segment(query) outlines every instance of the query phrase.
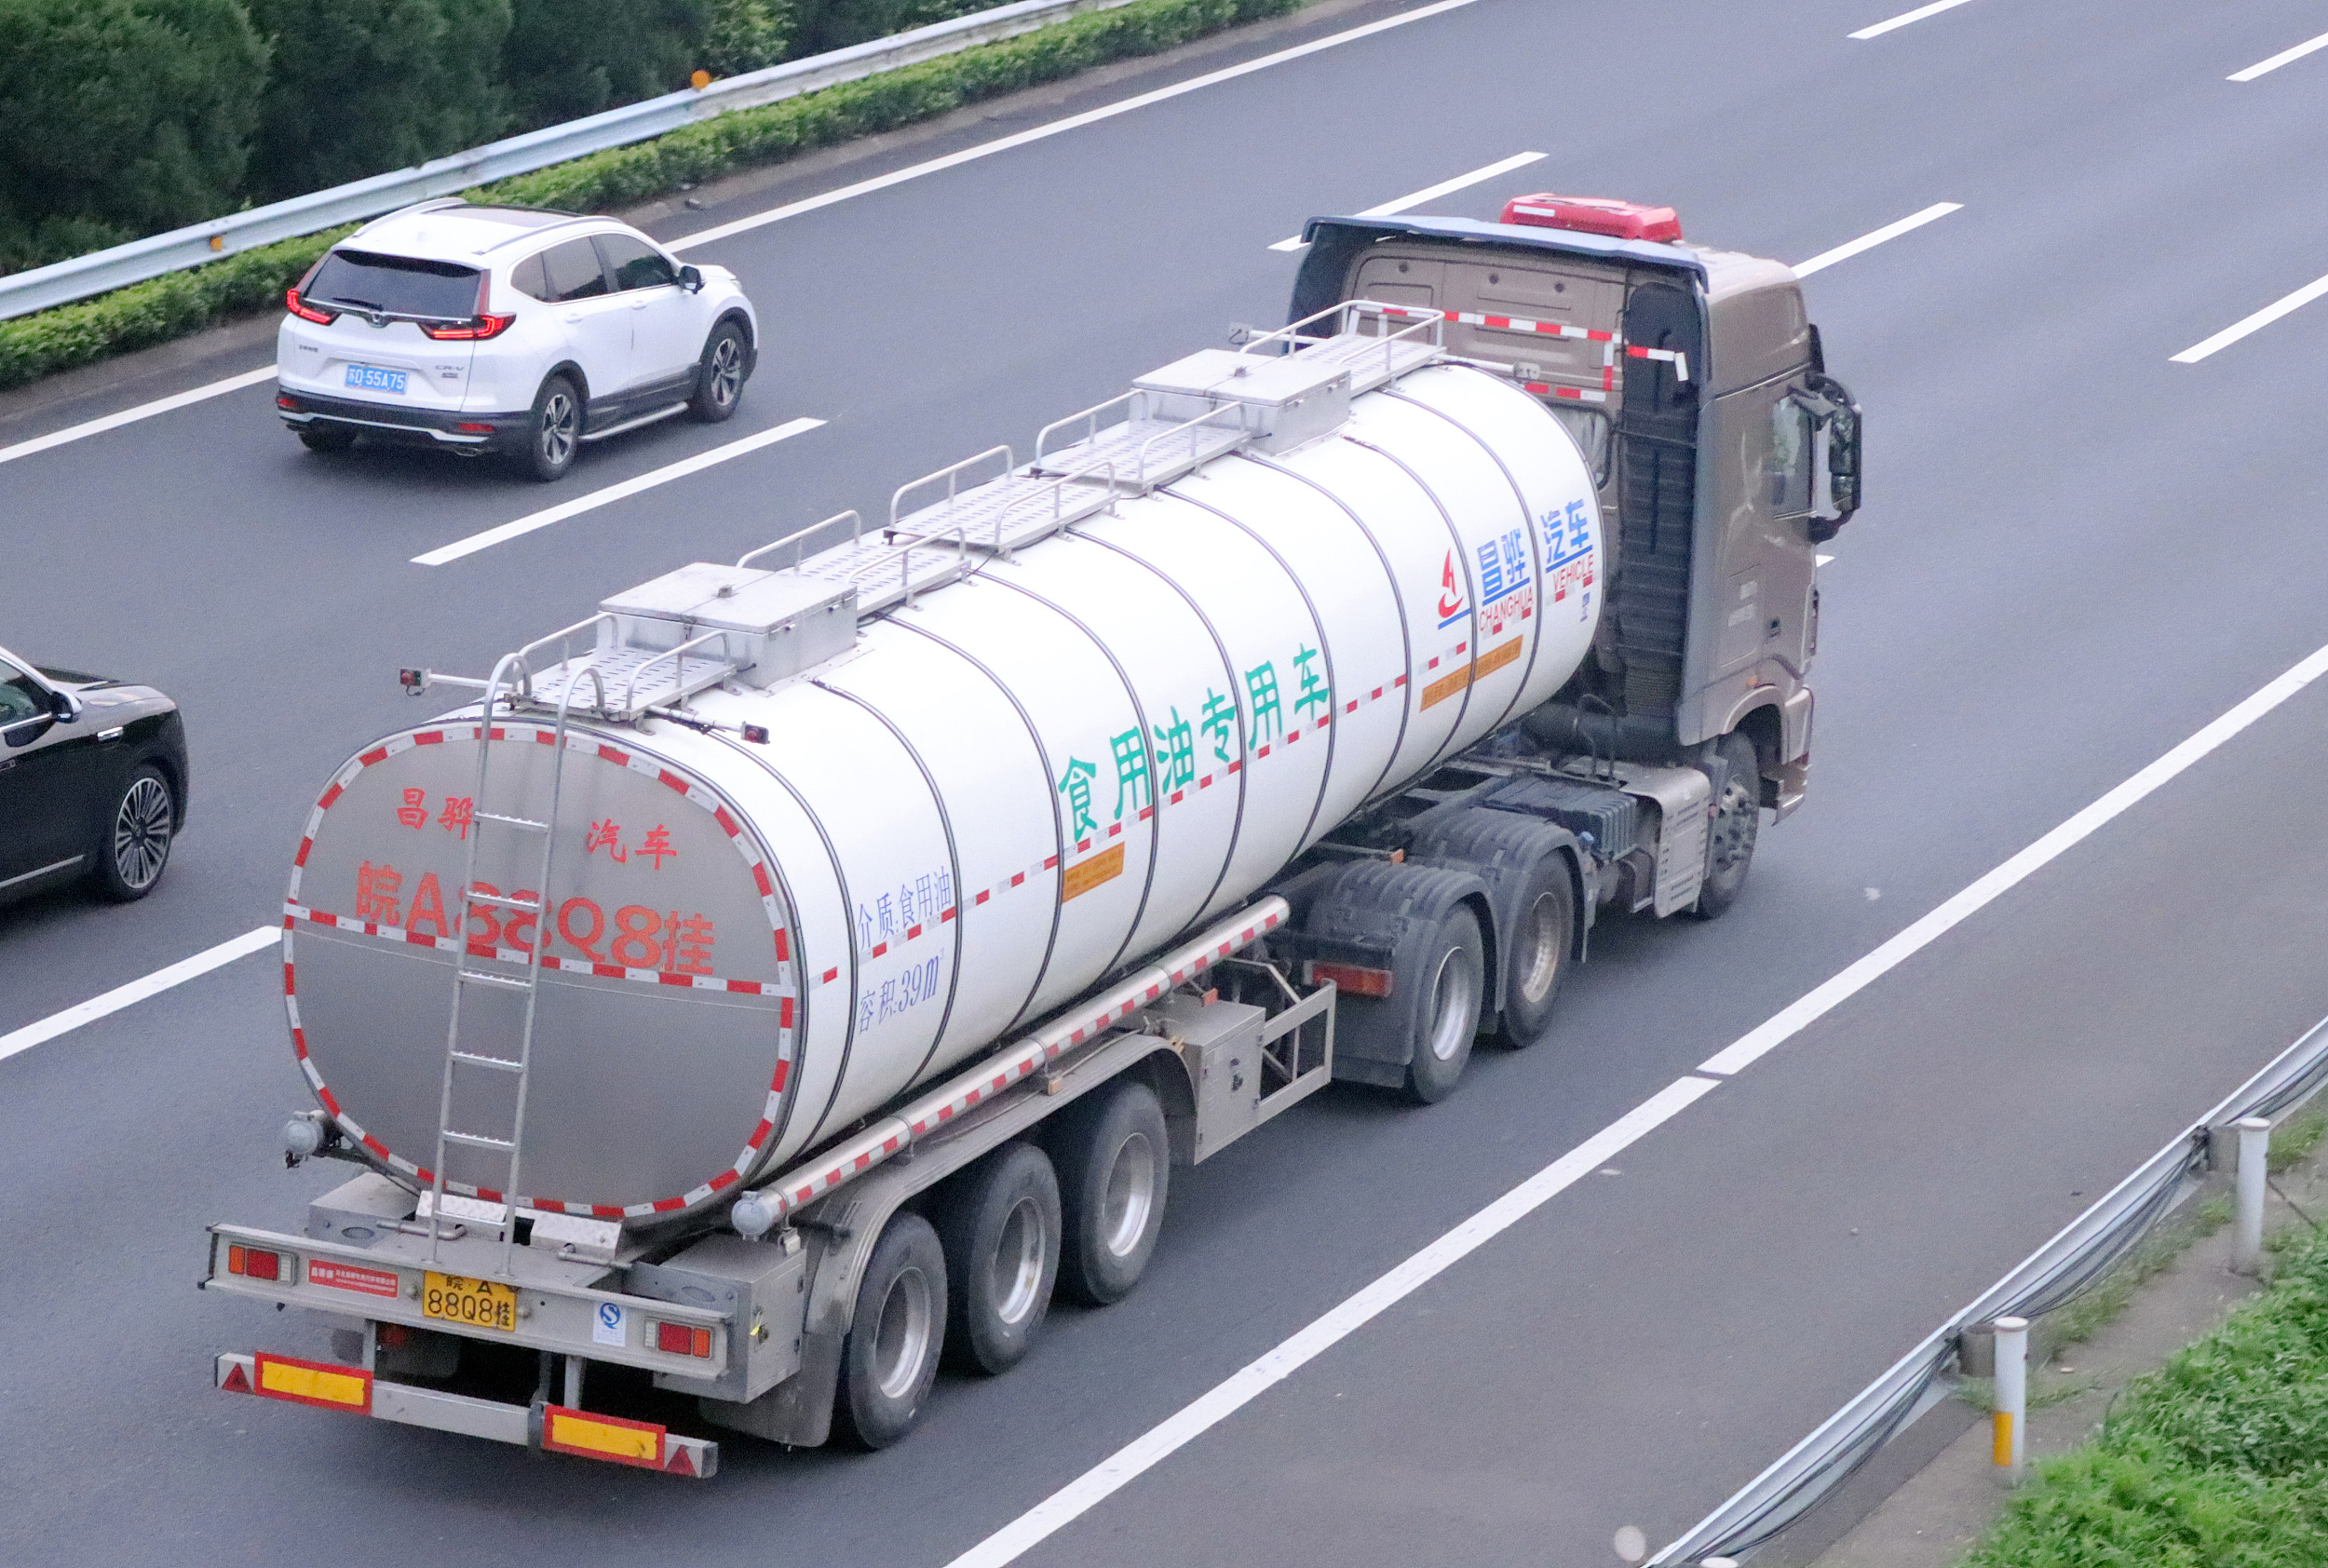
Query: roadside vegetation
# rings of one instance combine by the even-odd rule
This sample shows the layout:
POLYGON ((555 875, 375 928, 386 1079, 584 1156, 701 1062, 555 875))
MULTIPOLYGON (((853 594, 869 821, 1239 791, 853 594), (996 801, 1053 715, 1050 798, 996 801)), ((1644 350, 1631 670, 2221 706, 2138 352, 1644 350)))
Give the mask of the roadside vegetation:
MULTIPOLYGON (((2270 1287, 2240 1306, 2222 1326, 2129 1387, 2093 1441, 2040 1466, 1962 1568, 2315 1568, 2328 1561, 2328 1240, 2301 1228, 2281 1254, 2270 1287)), ((2315 1142, 2326 1122, 2302 1130, 2315 1142)))
MULTIPOLYGON (((1296 10, 1306 0, 1136 0, 1002 41, 758 108, 735 111, 665 136, 521 176, 467 194, 473 198, 589 211, 643 200, 720 176, 942 115, 959 107, 1125 58, 1155 53, 1239 23, 1296 10)), ((228 317, 271 308, 313 261, 348 230, 343 228, 241 253, 83 302, 0 322, 0 388, 181 336, 228 317)), ((987 7, 992 0, 703 0, 717 16, 781 19, 786 39, 811 37, 819 49, 888 32, 987 7), (816 30, 798 31, 813 11, 816 30)), ((125 237, 91 218, 53 214, 25 229, 18 193, 41 178, 19 169, 20 139, 12 129, 0 147, 0 251, 11 232, 74 236, 68 255, 125 237)), ((150 126, 121 129, 119 157, 144 144, 183 151, 147 183, 183 194, 240 164, 219 134, 209 137, 207 164, 182 131, 150 126)), ((163 0, 0 0, 0 115, 15 113, 11 28, 20 10, 160 7, 163 0)), ((618 101, 611 74, 600 94, 600 63, 558 76, 585 86, 551 117, 586 114, 618 101)), ((448 130, 446 145, 396 154, 381 169, 475 144, 487 136, 448 130)), ((209 214, 164 203, 141 209, 146 228, 165 228, 209 214)), ((419 9, 513 6, 521 13, 532 0, 400 0, 419 9)), ((644 8, 649 0, 558 0, 565 13, 644 8)), ((295 0, 321 9, 372 9, 350 0, 295 0)), ((192 13, 241 0, 170 0, 192 13)), ((102 186, 104 161, 91 158, 81 184, 102 186)), ((621 40, 601 33, 602 48, 614 53, 621 40)), ((378 170, 333 170, 333 182, 378 170)), ((578 36, 584 25, 571 20, 561 26, 578 36)), ((254 9, 293 0, 252 0, 254 9)), ((697 0, 669 0, 679 10, 697 0)))

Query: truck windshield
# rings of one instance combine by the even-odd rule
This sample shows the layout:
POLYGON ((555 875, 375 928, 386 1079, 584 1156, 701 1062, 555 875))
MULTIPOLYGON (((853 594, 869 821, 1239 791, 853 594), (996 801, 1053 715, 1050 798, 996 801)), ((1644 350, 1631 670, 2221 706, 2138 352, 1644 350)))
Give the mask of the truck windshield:
POLYGON ((392 315, 453 320, 466 319, 478 313, 479 276, 475 269, 458 264, 342 250, 329 254, 305 296, 317 304, 334 304, 392 315))

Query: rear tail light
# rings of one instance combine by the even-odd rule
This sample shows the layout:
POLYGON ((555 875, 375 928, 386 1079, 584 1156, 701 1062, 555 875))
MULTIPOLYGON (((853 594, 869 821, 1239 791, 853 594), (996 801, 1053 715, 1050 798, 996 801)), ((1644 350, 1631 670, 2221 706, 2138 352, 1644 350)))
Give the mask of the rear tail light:
POLYGON ((465 422, 454 425, 455 431, 459 433, 482 434, 491 434, 494 427, 489 424, 484 423, 465 422))
POLYGON ((299 287, 295 286, 286 291, 286 307, 292 315, 310 322, 328 325, 336 320, 338 312, 322 310, 303 302, 299 287))
POLYGON ((1513 198, 1504 209, 1501 221, 1508 224, 1558 228, 1620 238, 1651 241, 1679 241, 1683 235, 1676 210, 1669 207, 1651 207, 1611 198, 1563 196, 1548 192, 1513 198))
POLYGON ((421 330, 428 338, 442 341, 473 341, 492 338, 506 331, 515 320, 515 315, 480 315, 467 321, 449 324, 421 324, 421 330))
POLYGON ((1313 961, 1308 966, 1308 977, 1312 984, 1333 983, 1343 994, 1372 997, 1387 997, 1392 994, 1392 973, 1389 969, 1313 961))
POLYGON ((658 1321, 655 1326, 656 1349, 665 1353, 709 1358, 711 1353, 711 1331, 709 1328, 658 1321))
POLYGON ((290 1254, 236 1244, 229 1247, 227 1256, 227 1272, 232 1275, 270 1282, 288 1282, 295 1277, 290 1254))

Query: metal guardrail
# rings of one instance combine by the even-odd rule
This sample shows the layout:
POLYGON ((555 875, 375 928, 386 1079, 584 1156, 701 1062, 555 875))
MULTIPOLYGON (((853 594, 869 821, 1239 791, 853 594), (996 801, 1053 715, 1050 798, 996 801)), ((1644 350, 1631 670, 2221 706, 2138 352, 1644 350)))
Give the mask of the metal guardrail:
POLYGON ((1714 1559, 1745 1560, 1807 1513, 1942 1394, 1938 1382, 1956 1357, 1964 1331, 2007 1315, 2034 1318, 2061 1308, 2093 1287, 2145 1237, 2191 1185, 2213 1167, 2212 1152, 2216 1132, 2251 1115, 2277 1118, 2328 1082, 2328 1021, 2324 1019, 1969 1304, 1955 1315, 1760 1475, 1649 1560, 1647 1568, 1676 1568, 1714 1559))
POLYGON ((0 277, 0 319, 30 314, 263 246, 385 213, 407 205, 656 137, 735 109, 756 107, 1009 37, 1086 12, 1114 8, 1131 0, 1018 0, 991 9, 634 103, 359 181, 132 241, 108 250, 0 277))

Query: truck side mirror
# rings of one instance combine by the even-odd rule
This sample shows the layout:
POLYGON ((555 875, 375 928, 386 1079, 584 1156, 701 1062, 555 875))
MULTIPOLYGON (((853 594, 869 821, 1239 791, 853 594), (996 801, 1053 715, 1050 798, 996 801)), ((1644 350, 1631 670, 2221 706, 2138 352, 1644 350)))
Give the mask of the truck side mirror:
POLYGON ((1810 518, 1807 529, 1813 543, 1830 541, 1860 507, 1861 496, 1861 412, 1841 383, 1816 371, 1806 378, 1806 389, 1793 396, 1812 415, 1818 428, 1826 435, 1829 513, 1810 518))

